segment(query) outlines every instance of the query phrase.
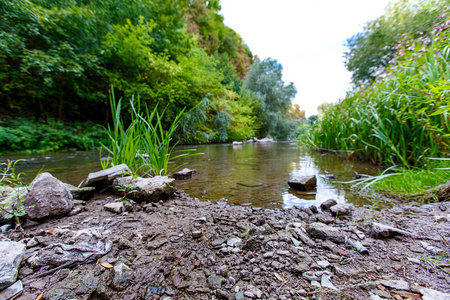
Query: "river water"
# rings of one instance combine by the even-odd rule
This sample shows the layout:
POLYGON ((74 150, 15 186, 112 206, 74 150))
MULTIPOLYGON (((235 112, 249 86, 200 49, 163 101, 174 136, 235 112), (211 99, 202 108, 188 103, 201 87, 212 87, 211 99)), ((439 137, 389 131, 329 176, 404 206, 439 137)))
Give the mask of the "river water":
MULTIPOLYGON (((285 207, 318 205, 328 199, 333 198, 340 202, 350 202, 357 206, 371 205, 373 200, 352 192, 351 185, 344 183, 351 180, 355 173, 374 175, 379 173, 379 169, 372 165, 351 160, 345 160, 331 153, 317 153, 299 149, 297 144, 288 142, 264 144, 251 143, 235 146, 228 144, 218 144, 178 147, 178 149, 195 149, 205 155, 191 157, 186 159, 187 167, 198 171, 198 175, 192 179, 181 181, 176 181, 175 185, 193 197, 214 202, 221 198, 227 198, 229 203, 240 205, 250 205, 268 208, 280 208, 285 207), (317 189, 315 193, 301 194, 291 190, 287 184, 290 178, 305 175, 317 175, 317 189), (334 174, 335 179, 328 179, 324 176, 334 174)), ((26 172, 25 181, 31 181, 40 170, 48 171, 62 181, 77 185, 90 173, 102 169, 99 162, 100 154, 96 151, 84 152, 57 152, 41 154, 16 154, 0 156, 0 161, 22 159, 17 165, 17 172, 26 172)))

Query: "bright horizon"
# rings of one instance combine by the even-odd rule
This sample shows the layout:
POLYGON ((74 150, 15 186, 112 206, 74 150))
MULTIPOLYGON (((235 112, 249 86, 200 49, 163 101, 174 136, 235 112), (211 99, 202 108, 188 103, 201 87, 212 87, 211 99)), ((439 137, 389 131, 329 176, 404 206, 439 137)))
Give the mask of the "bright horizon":
POLYGON ((317 114, 317 106, 325 102, 336 102, 345 96, 345 91, 350 88, 351 73, 347 71, 343 63, 344 43, 347 39, 361 31, 365 23, 382 15, 389 0, 345 0, 341 1, 325 0, 320 1, 286 0, 277 1, 275 6, 273 1, 265 0, 221 0, 222 9, 220 13, 224 16, 224 23, 235 31, 241 36, 252 52, 262 60, 271 57, 283 65, 283 79, 285 83, 293 82, 297 89, 297 94, 292 104, 299 104, 301 109, 306 111, 306 116, 317 114))

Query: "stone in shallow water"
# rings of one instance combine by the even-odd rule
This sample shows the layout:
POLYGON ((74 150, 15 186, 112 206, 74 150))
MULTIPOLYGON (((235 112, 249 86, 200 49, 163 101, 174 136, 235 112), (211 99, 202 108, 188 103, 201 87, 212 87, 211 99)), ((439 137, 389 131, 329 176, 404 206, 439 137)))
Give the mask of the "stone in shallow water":
POLYGON ((181 170, 181 171, 173 173, 173 178, 177 180, 185 180, 197 175, 197 171, 198 170, 185 168, 181 170))
POLYGON ((316 189, 317 181, 316 177, 317 176, 313 175, 311 176, 307 176, 297 177, 293 178, 288 181, 288 185, 293 189, 301 191, 310 191, 316 189))

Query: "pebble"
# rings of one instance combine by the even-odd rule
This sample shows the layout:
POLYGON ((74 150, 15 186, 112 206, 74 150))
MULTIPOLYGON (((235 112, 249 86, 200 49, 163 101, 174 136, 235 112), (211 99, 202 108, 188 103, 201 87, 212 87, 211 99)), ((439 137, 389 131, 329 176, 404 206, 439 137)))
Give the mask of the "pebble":
POLYGON ((242 245, 242 239, 237 237, 233 237, 235 238, 232 238, 227 241, 227 245, 234 248, 235 247, 240 247, 238 246, 242 245))
POLYGON ((328 276, 324 274, 323 274, 321 278, 321 283, 322 287, 326 287, 334 290, 338 290, 337 289, 331 282, 328 276))
POLYGON ((200 231, 194 231, 192 232, 192 236, 194 239, 198 239, 202 236, 202 232, 200 231))
POLYGON ((322 261, 318 261, 316 262, 318 266, 319 265, 322 269, 328 268, 326 267, 330 266, 330 263, 328 261, 324 260, 322 261))

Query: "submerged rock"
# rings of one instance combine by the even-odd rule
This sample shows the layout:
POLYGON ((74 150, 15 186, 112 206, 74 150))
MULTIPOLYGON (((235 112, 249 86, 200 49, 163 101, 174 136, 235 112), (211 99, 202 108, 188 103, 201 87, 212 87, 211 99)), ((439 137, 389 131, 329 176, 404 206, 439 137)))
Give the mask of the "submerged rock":
POLYGON ((313 175, 311 176, 307 176, 297 177, 293 178, 288 181, 288 185, 293 189, 303 191, 308 191, 315 190, 316 188, 317 182, 316 177, 317 176, 313 175))
POLYGON ((32 182, 29 187, 29 193, 25 196, 25 200, 23 202, 28 217, 32 219, 38 219, 50 216, 57 216, 65 214, 71 211, 74 205, 73 198, 68 188, 64 184, 49 173, 45 172, 37 176, 32 182))
POLYGON ((198 174, 196 169, 191 169, 185 168, 180 171, 173 173, 173 178, 177 180, 185 180, 197 175, 198 174))

